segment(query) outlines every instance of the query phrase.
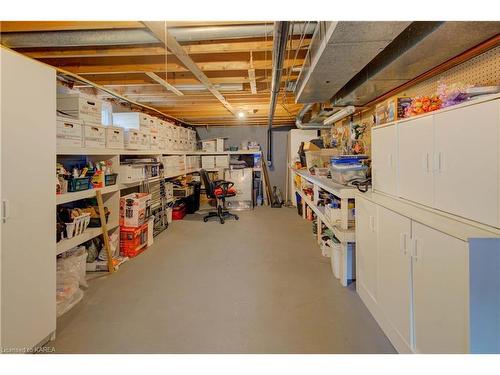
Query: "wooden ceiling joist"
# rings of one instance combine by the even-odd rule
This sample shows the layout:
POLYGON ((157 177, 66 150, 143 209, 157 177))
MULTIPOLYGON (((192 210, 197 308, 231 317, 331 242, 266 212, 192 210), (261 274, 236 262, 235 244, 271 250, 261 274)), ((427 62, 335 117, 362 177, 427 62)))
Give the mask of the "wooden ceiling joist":
POLYGON ((156 21, 151 22, 144 22, 144 25, 160 40, 164 43, 165 47, 171 51, 195 76, 201 83, 205 85, 210 92, 221 102, 223 106, 235 116, 237 116, 237 111, 232 106, 224 97, 213 85, 208 78, 203 72, 203 69, 196 64, 189 56, 180 44, 176 40, 175 38, 168 33, 165 23, 156 21))
MULTIPOLYGON (((147 45, 137 46, 100 47, 91 46, 89 47, 69 47, 61 49, 45 48, 30 48, 18 49, 18 51, 33 58, 40 59, 77 58, 100 57, 142 56, 164 56, 166 53, 171 55, 171 52, 165 50, 162 46, 154 45, 155 46, 147 45)), ((241 53, 250 51, 259 52, 268 52, 272 51, 272 41, 263 41, 257 41, 245 42, 235 41, 224 43, 191 44, 183 45, 183 47, 189 55, 204 54, 241 53)), ((290 49, 294 50, 299 47, 299 40, 292 40, 288 45, 290 49)), ((310 43, 310 39, 305 39, 300 47, 305 50, 310 43)))

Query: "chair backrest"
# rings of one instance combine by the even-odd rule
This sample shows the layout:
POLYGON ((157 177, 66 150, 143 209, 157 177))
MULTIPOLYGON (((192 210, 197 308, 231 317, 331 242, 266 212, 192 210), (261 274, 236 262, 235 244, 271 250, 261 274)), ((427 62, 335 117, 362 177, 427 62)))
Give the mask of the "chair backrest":
POLYGON ((215 198, 213 184, 206 170, 202 169, 199 172, 204 186, 206 195, 211 198, 215 198))

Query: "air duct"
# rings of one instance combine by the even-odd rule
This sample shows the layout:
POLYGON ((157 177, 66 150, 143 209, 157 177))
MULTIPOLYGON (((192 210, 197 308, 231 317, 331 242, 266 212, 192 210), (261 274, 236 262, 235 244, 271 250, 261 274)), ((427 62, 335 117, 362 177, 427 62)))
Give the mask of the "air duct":
MULTIPOLYGON (((112 29, 110 30, 75 30, 32 32, 17 32, 1 33, 1 43, 11 48, 33 48, 52 47, 56 48, 84 46, 111 46, 118 45, 151 44, 159 43, 158 39, 145 29, 112 29)), ((273 26, 264 24, 252 25, 215 26, 207 27, 175 27, 169 28, 169 33, 179 42, 191 42, 207 40, 213 40, 245 38, 273 37, 273 26)), ((312 35, 316 26, 314 22, 306 24, 302 23, 296 23, 293 31, 294 35, 300 35, 305 27, 305 35, 312 35)))
POLYGON ((303 123, 303 120, 306 113, 311 109, 314 104, 307 104, 302 107, 302 108, 298 113, 296 117, 295 124, 298 129, 307 130, 331 129, 331 125, 325 125, 321 122, 316 122, 315 120, 311 120, 311 121, 307 123, 303 123))
POLYGON ((273 49, 272 62, 272 72, 271 85, 270 104, 268 122, 267 147, 267 157, 268 165, 272 166, 272 127, 278 94, 280 90, 282 71, 288 37, 290 26, 290 22, 286 21, 276 21, 274 27, 273 49))

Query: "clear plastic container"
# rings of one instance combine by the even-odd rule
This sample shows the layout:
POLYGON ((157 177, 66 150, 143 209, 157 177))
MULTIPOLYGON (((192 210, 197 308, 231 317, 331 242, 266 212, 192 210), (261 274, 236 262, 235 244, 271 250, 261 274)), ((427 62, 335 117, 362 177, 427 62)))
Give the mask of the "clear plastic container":
POLYGON ((346 185, 352 180, 357 179, 365 179, 368 167, 364 165, 356 163, 357 164, 334 164, 330 165, 330 171, 332 179, 336 182, 341 184, 346 185))

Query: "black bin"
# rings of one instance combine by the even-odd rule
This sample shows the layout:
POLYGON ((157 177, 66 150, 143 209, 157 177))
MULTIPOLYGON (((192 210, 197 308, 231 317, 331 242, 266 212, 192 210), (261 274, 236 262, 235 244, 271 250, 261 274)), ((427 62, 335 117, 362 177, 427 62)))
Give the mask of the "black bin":
POLYGON ((189 214, 193 214, 200 209, 200 198, 201 182, 195 181, 192 182, 188 184, 192 186, 193 186, 193 194, 183 199, 186 204, 186 213, 189 214))

